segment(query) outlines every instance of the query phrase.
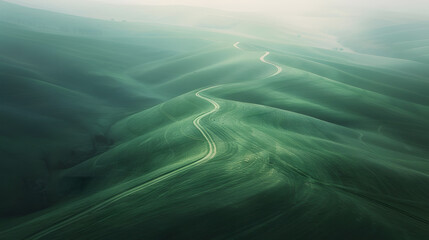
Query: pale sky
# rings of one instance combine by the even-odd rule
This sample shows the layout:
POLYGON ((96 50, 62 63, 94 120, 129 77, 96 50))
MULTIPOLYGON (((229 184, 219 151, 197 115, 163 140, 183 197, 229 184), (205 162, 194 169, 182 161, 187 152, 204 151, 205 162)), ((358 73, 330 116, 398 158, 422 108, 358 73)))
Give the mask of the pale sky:
POLYGON ((84 7, 92 1, 124 5, 178 5, 194 6, 236 11, 257 11, 278 13, 287 12, 296 12, 298 13, 315 12, 323 13, 324 9, 331 8, 345 7, 352 9, 386 10, 399 12, 418 13, 426 15, 429 10, 429 0, 6 0, 6 1, 18 3, 35 7, 53 9, 56 7, 71 7, 77 9, 80 7, 84 7))
POLYGON ((373 9, 381 9, 397 11, 422 11, 429 10, 429 0, 95 0, 98 1, 119 4, 136 4, 159 5, 185 5, 206 7, 238 11, 280 11, 290 9, 301 11, 312 10, 322 7, 339 6, 364 8, 373 9))
POLYGON ((303 0, 299 1, 295 0, 270 0, 266 1, 262 0, 121 0, 96 0, 96 1, 112 3, 117 4, 136 4, 159 5, 183 5, 205 7, 210 8, 214 8, 226 10, 239 11, 269 11, 275 9, 289 7, 296 9, 303 9, 308 8, 312 5, 318 5, 320 1, 314 0, 307 1, 303 0))

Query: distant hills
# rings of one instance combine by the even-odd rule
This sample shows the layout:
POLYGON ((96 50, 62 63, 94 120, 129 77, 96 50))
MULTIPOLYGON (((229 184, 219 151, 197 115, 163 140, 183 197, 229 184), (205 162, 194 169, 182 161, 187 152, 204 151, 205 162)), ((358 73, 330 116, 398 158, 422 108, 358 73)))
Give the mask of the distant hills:
POLYGON ((244 15, 213 10, 167 7, 142 8, 132 12, 127 9, 107 9, 102 13, 113 15, 116 21, 86 18, 24 7, 0 1, 0 192, 0 239, 285 239, 425 239, 429 234, 429 190, 428 137, 429 127, 428 64, 425 52, 427 22, 383 24, 371 29, 365 25, 333 36, 324 32, 295 29, 244 15), (281 74, 272 76, 277 68, 260 60, 269 51, 266 60, 282 67, 281 74), (119 20, 126 14, 140 22, 119 20))

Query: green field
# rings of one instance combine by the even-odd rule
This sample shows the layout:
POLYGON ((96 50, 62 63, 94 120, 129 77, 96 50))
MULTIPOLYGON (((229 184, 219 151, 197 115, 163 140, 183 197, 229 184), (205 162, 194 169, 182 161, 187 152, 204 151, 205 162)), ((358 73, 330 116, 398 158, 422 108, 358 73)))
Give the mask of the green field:
POLYGON ((327 40, 326 34, 282 27, 267 21, 215 10, 193 15, 198 9, 182 8, 173 15, 171 7, 149 8, 147 17, 163 13, 172 17, 150 22, 99 20, 28 8, 0 1, 0 193, 0 239, 429 239, 429 74, 428 21, 392 22, 361 30, 338 33, 338 43, 327 40))

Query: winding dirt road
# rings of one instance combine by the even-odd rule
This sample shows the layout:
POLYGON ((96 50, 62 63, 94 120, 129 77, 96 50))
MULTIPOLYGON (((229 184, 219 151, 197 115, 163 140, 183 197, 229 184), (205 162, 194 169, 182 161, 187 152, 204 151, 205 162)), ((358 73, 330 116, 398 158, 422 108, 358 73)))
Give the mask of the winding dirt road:
MULTIPOLYGON (((279 66, 266 60, 265 61, 265 57, 269 55, 271 53, 268 51, 266 51, 264 55, 260 57, 260 61, 262 61, 262 62, 273 66, 276 67, 277 71, 268 77, 272 77, 277 75, 282 72, 282 68, 279 66)), ((233 44, 233 47, 238 48, 236 49, 242 50, 238 45, 241 43, 239 42, 235 42, 237 43, 233 44)))
MULTIPOLYGON (((212 99, 201 95, 203 92, 219 86, 213 86, 200 90, 194 94, 195 96, 208 102, 213 105, 213 109, 196 117, 193 122, 194 125, 203 136, 209 147, 207 154, 202 158, 191 163, 157 177, 109 198, 77 214, 63 220, 29 237, 29 239, 40 239, 77 221, 85 216, 95 212, 112 204, 126 197, 142 190, 157 183, 167 179, 214 158, 217 152, 216 144, 207 129, 204 128, 201 124, 202 119, 216 112, 220 109, 220 105, 212 99)), ((282 67, 265 60, 265 57, 271 53, 267 51, 260 59, 263 63, 269 64, 277 68, 277 71, 273 74, 268 77, 271 77, 277 75, 282 71, 282 67)), ((241 42, 236 42, 233 46, 238 49, 242 49, 237 45, 241 42)))
POLYGON ((162 175, 130 189, 116 195, 75 215, 61 221, 56 224, 33 235, 28 239, 40 239, 46 236, 51 233, 61 229, 79 220, 79 219, 96 211, 106 207, 115 202, 119 201, 119 200, 153 185, 201 164, 204 162, 214 158, 217 152, 216 145, 212 137, 206 129, 201 125, 200 121, 204 118, 216 112, 220 109, 220 105, 215 101, 207 97, 201 95, 203 92, 219 86, 212 86, 198 91, 195 95, 200 98, 212 104, 214 108, 211 110, 197 117, 193 122, 194 125, 199 131, 203 136, 209 147, 208 153, 202 158, 179 168, 166 173, 162 175))
POLYGON ((275 64, 265 60, 265 57, 269 55, 271 53, 267 51, 264 55, 260 57, 260 61, 265 62, 263 63, 269 64, 277 68, 277 71, 268 77, 272 77, 277 75, 282 72, 282 68, 279 66, 275 64))
POLYGON ((216 145, 210 134, 208 132, 200 123, 201 119, 219 110, 220 109, 220 105, 218 103, 211 99, 200 95, 200 93, 213 88, 218 87, 219 86, 214 86, 212 87, 206 88, 197 92, 195 95, 200 98, 207 101, 213 105, 214 107, 212 110, 197 117, 193 122, 194 125, 200 132, 203 135, 209 146, 209 151, 206 156, 198 161, 200 163, 204 162, 204 161, 212 159, 216 154, 217 152, 216 145))
POLYGON ((239 47, 238 48, 238 44, 241 42, 235 42, 237 43, 233 44, 234 47, 240 50, 242 49, 239 47))

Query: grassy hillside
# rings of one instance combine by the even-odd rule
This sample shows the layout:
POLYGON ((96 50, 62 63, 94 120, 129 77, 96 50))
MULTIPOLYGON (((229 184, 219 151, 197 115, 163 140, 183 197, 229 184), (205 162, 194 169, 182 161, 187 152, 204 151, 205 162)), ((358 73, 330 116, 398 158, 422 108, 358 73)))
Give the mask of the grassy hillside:
POLYGON ((349 46, 358 51, 373 54, 384 56, 411 60, 427 64, 429 64, 429 50, 428 46, 429 40, 429 20, 410 17, 402 19, 400 16, 396 15, 389 17, 384 14, 380 14, 380 16, 368 16, 364 19, 357 21, 346 31, 342 32, 341 40, 345 45, 349 46))
MULTIPOLYGON (((73 17, 1 3, 12 11, 26 11, 24 18, 34 19, 31 24, 11 17, 0 18, 1 96, 1 191, 4 197, 0 200, 1 212, 0 239, 9 239, 233 239, 426 239, 429 235, 429 168, 427 147, 429 127, 429 71, 426 63, 407 50, 408 57, 382 56, 335 50, 322 33, 301 33, 302 41, 286 38, 300 32, 273 25, 266 31, 245 21, 226 32, 214 27, 160 25, 153 23, 121 23, 73 17), (60 26, 86 27, 97 30, 100 34, 65 30, 60 26), (273 75, 281 67, 281 73, 273 75)), ((379 30, 371 34, 367 34, 378 39, 379 30)))
MULTIPOLYGON (((27 31, 10 24, 0 23, 3 30, 0 34, 1 70, 1 90, 2 106, 1 115, 5 123, 1 125, 2 139, 2 171, 7 172, 18 168, 29 180, 18 180, 21 174, 1 175, 7 178, 3 182, 11 182, 11 178, 15 179, 12 184, 2 185, 12 190, 26 188, 26 194, 31 194, 31 188, 46 188, 46 186, 32 186, 32 181, 42 181, 38 184, 46 185, 46 175, 50 175, 54 169, 67 168, 74 165, 101 150, 109 141, 105 135, 110 124, 120 118, 132 112, 160 102, 159 96, 144 95, 145 87, 121 74, 124 68, 137 62, 146 62, 150 60, 147 53, 159 58, 168 56, 168 52, 129 45, 125 45, 89 39, 74 38, 27 31)), ((16 210, 8 204, 15 204, 18 199, 10 199, 10 203, 1 207, 5 211, 12 211, 16 210)), ((19 209, 25 211, 25 208, 15 205, 19 209)), ((25 195, 19 198, 28 199, 25 195)))

